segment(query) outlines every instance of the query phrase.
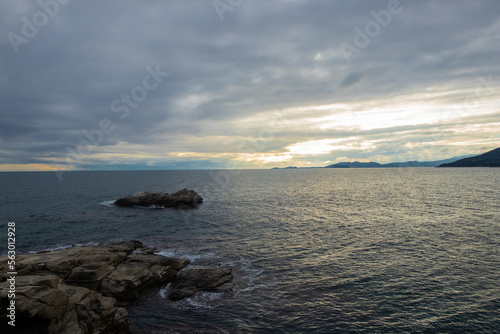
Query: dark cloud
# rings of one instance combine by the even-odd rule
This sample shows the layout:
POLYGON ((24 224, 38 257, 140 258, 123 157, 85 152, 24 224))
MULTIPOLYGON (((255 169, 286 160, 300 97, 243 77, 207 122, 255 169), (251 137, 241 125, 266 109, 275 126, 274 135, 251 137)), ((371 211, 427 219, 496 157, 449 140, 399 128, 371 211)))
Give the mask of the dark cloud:
MULTIPOLYGON (((30 37, 23 37, 23 26, 43 10, 39 3, 25 0, 0 3, 0 80, 2 164, 42 163, 57 164, 66 158, 69 147, 75 147, 85 137, 81 132, 99 129, 100 120, 109 119, 115 128, 103 137, 95 151, 101 153, 125 152, 123 146, 128 145, 130 155, 139 154, 150 145, 151 153, 159 156, 161 146, 164 154, 181 151, 204 152, 225 150, 235 153, 238 140, 258 138, 260 129, 243 123, 269 110, 270 120, 262 123, 264 128, 272 121, 271 110, 375 100, 425 92, 432 87, 459 92, 447 104, 468 98, 480 86, 476 78, 492 76, 492 87, 497 87, 500 26, 500 3, 489 1, 401 1, 397 12, 370 37, 366 46, 356 45, 357 28, 366 34, 366 27, 388 9, 388 1, 246 1, 224 13, 221 21, 211 1, 72 1, 59 7, 54 15, 30 37), (112 103, 142 85, 148 67, 158 66, 170 74, 142 100, 121 120, 123 113, 113 112, 112 103), (358 49, 348 60, 339 47, 343 42, 358 49), (27 41, 12 48, 10 32, 27 41)), ((285 151, 288 145, 321 137, 326 134, 305 125, 299 129, 281 128, 265 146, 259 147, 261 151, 285 151)), ((341 136, 343 130, 335 129, 335 136, 341 136)), ((40 2, 55 4, 57 0, 40 2)), ((93 169, 100 165, 88 163, 93 169)))
POLYGON ((358 72, 351 72, 340 82, 339 86, 343 87, 347 87, 353 85, 357 83, 361 80, 362 76, 362 74, 358 72))

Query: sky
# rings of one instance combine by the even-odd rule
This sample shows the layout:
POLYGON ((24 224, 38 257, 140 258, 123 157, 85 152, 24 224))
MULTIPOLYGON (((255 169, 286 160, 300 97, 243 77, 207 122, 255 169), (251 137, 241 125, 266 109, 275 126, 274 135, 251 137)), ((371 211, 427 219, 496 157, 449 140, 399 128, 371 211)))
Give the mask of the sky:
POLYGON ((500 2, 487 0, 462 1, 360 0, 341 1, 279 0, 196 0, 185 1, 74 0, 5 0, 0 2, 0 171, 57 170, 230 169, 236 168, 319 167, 343 161, 375 161, 381 163, 418 160, 427 161, 481 153, 500 146, 500 2))

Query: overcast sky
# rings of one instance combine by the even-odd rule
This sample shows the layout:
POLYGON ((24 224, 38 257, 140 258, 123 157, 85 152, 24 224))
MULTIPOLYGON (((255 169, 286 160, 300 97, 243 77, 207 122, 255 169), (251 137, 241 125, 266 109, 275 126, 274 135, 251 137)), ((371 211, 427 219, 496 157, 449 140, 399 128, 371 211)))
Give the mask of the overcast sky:
POLYGON ((500 1, 400 1, 220 0, 160 1, 2 0, 0 4, 0 170, 269 168, 277 166, 323 166, 342 161, 373 161, 382 162, 442 159, 470 154, 478 154, 500 146, 500 1))

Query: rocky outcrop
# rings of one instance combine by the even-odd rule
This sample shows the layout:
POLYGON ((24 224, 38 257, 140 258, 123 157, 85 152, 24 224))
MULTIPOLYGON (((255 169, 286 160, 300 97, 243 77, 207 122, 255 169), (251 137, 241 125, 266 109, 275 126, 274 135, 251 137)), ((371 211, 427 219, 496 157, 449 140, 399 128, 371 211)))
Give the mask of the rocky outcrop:
MULTIPOLYGON (((19 276, 35 275, 56 275, 68 285, 78 286, 97 291, 104 296, 116 298, 122 305, 126 302, 135 300, 142 289, 153 284, 159 284, 173 281, 178 271, 189 264, 188 260, 175 259, 155 254, 133 253, 144 246, 138 241, 131 241, 107 245, 91 245, 33 254, 19 255, 16 259, 16 269, 19 276)), ((0 281, 4 281, 7 277, 7 262, 5 257, 0 263, 4 277, 0 276, 0 281)))
MULTIPOLYGON (((83 324, 79 323, 74 304, 70 303, 67 295, 58 289, 59 277, 52 275, 46 276, 28 276, 16 278, 15 317, 15 327, 9 325, 2 321, 0 328, 2 333, 37 333, 36 328, 44 328, 50 333, 86 333, 83 328, 83 324), (34 326, 28 326, 28 318, 34 326)), ((6 314, 4 314, 9 304, 9 299, 7 299, 9 281, 0 283, 0 312, 2 320, 9 319, 6 314)))
POLYGON ((185 208, 194 207, 203 201, 203 198, 194 190, 184 189, 172 194, 160 192, 152 193, 154 192, 143 191, 117 200, 112 204, 122 207, 132 207, 136 206, 143 207, 170 208, 185 208))
POLYGON ((169 294, 169 298, 173 300, 177 300, 190 297, 198 291, 223 292, 232 290, 232 272, 230 268, 185 268, 179 272, 176 279, 172 285, 169 294))
MULTIPOLYGON (((123 308, 115 306, 116 300, 111 297, 104 297, 99 293, 86 288, 66 285, 57 275, 30 275, 26 276, 17 276, 16 281, 16 293, 15 301, 16 311, 15 328, 3 322, 0 326, 1 332, 10 333, 60 333, 64 334, 111 333, 128 333, 129 323, 127 317, 127 311, 123 308)), ((8 319, 4 313, 8 306, 7 291, 10 283, 8 281, 0 283, 0 300, 1 308, 0 313, 3 319, 8 319)))
MULTIPOLYGON (((147 287, 171 284, 170 299, 176 300, 191 296, 198 291, 217 291, 222 292, 230 290, 232 277, 230 268, 187 268, 189 261, 143 252, 143 246, 138 240, 104 245, 90 245, 33 254, 17 255, 15 266, 17 273, 15 278, 16 328, 9 326, 6 321, 0 322, 0 332, 39 333, 114 333, 119 334, 128 333, 129 324, 126 310, 122 307, 137 299, 142 291, 147 287)), ((11 277, 8 273, 8 258, 3 256, 0 260, 0 318, 7 319, 9 302, 13 299, 8 297, 11 277)))

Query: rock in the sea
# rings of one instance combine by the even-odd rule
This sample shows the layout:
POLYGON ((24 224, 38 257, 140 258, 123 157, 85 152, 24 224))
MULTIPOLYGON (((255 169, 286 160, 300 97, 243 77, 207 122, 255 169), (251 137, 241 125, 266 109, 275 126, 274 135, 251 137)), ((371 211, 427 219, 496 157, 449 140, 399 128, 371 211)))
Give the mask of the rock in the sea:
POLYGON ((186 207, 194 207, 203 201, 203 198, 194 190, 183 189, 175 193, 171 194, 160 192, 153 193, 153 192, 144 191, 119 199, 112 204, 123 207, 134 207, 132 206, 149 207, 153 206, 156 207, 181 208, 186 207))
POLYGON ((232 272, 231 268, 191 268, 187 267, 180 271, 177 275, 176 279, 172 284, 169 294, 169 298, 173 300, 177 300, 189 297, 193 295, 198 291, 221 292, 232 290, 232 272))
POLYGON ((187 267, 189 260, 171 258, 146 252, 139 252, 143 246, 138 240, 104 245, 89 245, 32 254, 16 255, 15 268, 17 272, 15 279, 16 327, 14 328, 7 324, 8 307, 12 299, 9 295, 11 287, 7 257, 0 258, 0 318, 5 320, 0 323, 0 333, 74 333, 81 334, 100 333, 123 334, 128 333, 129 327, 127 312, 122 306, 138 298, 140 293, 148 286, 171 284, 169 299, 176 300, 192 296, 198 291, 226 292, 232 289, 232 273, 230 268, 187 267))
MULTIPOLYGON (((143 254, 133 252, 143 246, 140 242, 133 241, 104 245, 90 245, 33 254, 17 255, 16 260, 16 331, 22 333, 128 333, 127 310, 117 306, 136 299, 141 291, 148 286, 173 282, 179 270, 187 266, 190 261, 179 259, 175 259, 155 254, 143 254)), ((0 318, 7 319, 7 308, 11 300, 8 296, 9 292, 8 258, 4 257, 0 259, 0 318)), ((4 320, 0 325, 0 332, 12 332, 12 328, 4 320)))
MULTIPOLYGON (((138 254, 132 252, 143 245, 139 242, 133 241, 107 245, 91 245, 71 248, 42 253, 19 255, 16 260, 16 269, 19 275, 56 275, 63 280, 66 284, 79 286, 94 290, 106 296, 113 297, 121 302, 132 301, 136 299, 142 289, 153 284, 159 284, 173 281, 178 271, 189 264, 189 260, 174 259, 154 254, 138 254)), ((1 274, 0 281, 4 281, 7 277, 7 257, 0 261, 1 274)))

